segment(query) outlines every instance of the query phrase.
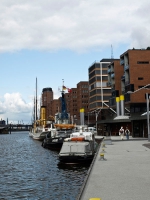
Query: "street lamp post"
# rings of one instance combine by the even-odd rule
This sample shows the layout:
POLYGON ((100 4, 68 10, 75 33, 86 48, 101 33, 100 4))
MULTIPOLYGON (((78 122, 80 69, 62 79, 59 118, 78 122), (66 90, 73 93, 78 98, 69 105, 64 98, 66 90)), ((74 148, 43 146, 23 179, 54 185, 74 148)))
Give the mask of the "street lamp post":
MULTIPOLYGON (((149 119, 149 97, 148 93, 146 93, 146 97, 147 109, 147 123, 148 137, 148 141, 150 141, 150 128, 149 124, 150 126, 149 119)), ((135 92, 129 91, 126 93, 130 94, 135 93, 149 86, 150 86, 150 84, 149 84, 147 85, 146 85, 142 87, 137 90, 133 91, 135 92)))
POLYGON ((147 92, 146 94, 147 108, 147 122, 148 136, 148 141, 150 141, 150 133, 149 120, 149 96, 147 92))
POLYGON ((96 121, 96 129, 98 135, 97 124, 97 120, 99 113, 99 112, 102 110, 98 109, 96 111, 95 109, 96 121))

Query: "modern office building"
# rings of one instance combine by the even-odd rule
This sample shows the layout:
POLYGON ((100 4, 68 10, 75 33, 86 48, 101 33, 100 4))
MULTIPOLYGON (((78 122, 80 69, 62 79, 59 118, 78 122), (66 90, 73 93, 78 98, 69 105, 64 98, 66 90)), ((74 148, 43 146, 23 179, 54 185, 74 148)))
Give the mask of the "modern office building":
POLYGON ((103 123, 101 124, 97 122, 100 122, 101 120, 105 120, 106 116, 112 114, 112 112, 109 108, 109 101, 111 94, 111 87, 108 83, 108 65, 115 59, 102 59, 101 61, 97 61, 92 64, 89 68, 88 70, 89 78, 89 113, 90 115, 93 114, 95 115, 95 122, 98 133, 98 135, 102 134, 107 131, 107 129, 103 123))
POLYGON ((108 86, 108 75, 107 70, 108 72, 108 65, 114 60, 112 59, 103 59, 99 62, 95 62, 90 66, 88 70, 89 76, 89 110, 92 111, 98 109, 107 108, 108 103, 109 105, 109 101, 111 94, 111 88, 112 87, 108 86))

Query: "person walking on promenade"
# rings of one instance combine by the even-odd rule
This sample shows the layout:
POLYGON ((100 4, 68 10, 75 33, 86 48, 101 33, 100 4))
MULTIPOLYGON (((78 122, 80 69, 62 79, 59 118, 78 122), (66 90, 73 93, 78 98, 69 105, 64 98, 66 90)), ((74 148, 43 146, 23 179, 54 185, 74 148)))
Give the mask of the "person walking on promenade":
POLYGON ((126 139, 129 140, 130 131, 129 130, 127 126, 125 130, 126 139))
POLYGON ((119 131, 119 135, 121 136, 121 140, 125 139, 124 138, 124 130, 122 126, 119 131))

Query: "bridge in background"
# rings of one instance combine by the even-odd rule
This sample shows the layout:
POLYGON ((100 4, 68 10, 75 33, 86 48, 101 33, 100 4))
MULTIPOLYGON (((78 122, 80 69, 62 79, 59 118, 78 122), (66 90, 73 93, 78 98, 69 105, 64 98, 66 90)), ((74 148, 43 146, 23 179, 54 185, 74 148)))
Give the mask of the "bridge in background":
POLYGON ((7 130, 13 132, 16 131, 29 131, 32 126, 33 125, 25 124, 7 124, 9 125, 0 124, 0 127, 6 127, 4 128, 9 129, 7 130))

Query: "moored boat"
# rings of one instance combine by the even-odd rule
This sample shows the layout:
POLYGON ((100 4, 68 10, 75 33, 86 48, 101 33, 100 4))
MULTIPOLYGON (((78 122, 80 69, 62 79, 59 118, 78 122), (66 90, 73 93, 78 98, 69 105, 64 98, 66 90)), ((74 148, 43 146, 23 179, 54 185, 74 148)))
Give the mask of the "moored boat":
POLYGON ((63 144, 64 139, 70 137, 70 135, 75 127, 75 125, 71 124, 54 124, 55 128, 54 129, 50 129, 52 130, 47 134, 45 139, 44 140, 42 144, 43 147, 46 148, 54 150, 60 150, 63 144))
POLYGON ((64 139, 64 140, 61 150, 59 154, 59 159, 61 163, 88 163, 92 162, 94 156, 97 148, 97 144, 95 140, 94 133, 92 132, 87 131, 83 131, 81 126, 81 128, 79 132, 75 132, 70 135, 70 138, 68 138, 64 139))
POLYGON ((46 136, 50 131, 51 129, 50 128, 46 128, 46 129, 43 127, 44 128, 40 127, 36 128, 38 129, 33 129, 33 130, 29 132, 29 137, 30 135, 33 139, 37 140, 42 141, 46 138, 46 136))
POLYGON ((8 134, 9 132, 8 127, 6 126, 4 127, 0 127, 0 134, 8 134))
POLYGON ((60 150, 62 146, 63 142, 65 138, 69 137, 75 127, 76 126, 72 123, 70 123, 69 116, 68 112, 67 114, 67 110, 65 98, 64 92, 65 94, 64 87, 65 89, 64 82, 62 86, 61 96, 60 101, 61 99, 61 113, 56 113, 55 116, 55 125, 54 123, 55 129, 51 129, 51 132, 47 135, 42 144, 43 147, 55 150, 60 150))
POLYGON ((45 106, 41 106, 40 111, 40 116, 38 121, 37 110, 37 77, 36 80, 36 96, 34 100, 34 108, 33 119, 34 117, 33 121, 33 125, 31 129, 29 131, 29 136, 36 140, 43 141, 46 137, 46 135, 51 131, 51 127, 52 121, 55 119, 50 118, 51 117, 53 116, 49 116, 49 118, 50 119, 46 119, 46 108, 45 106))

